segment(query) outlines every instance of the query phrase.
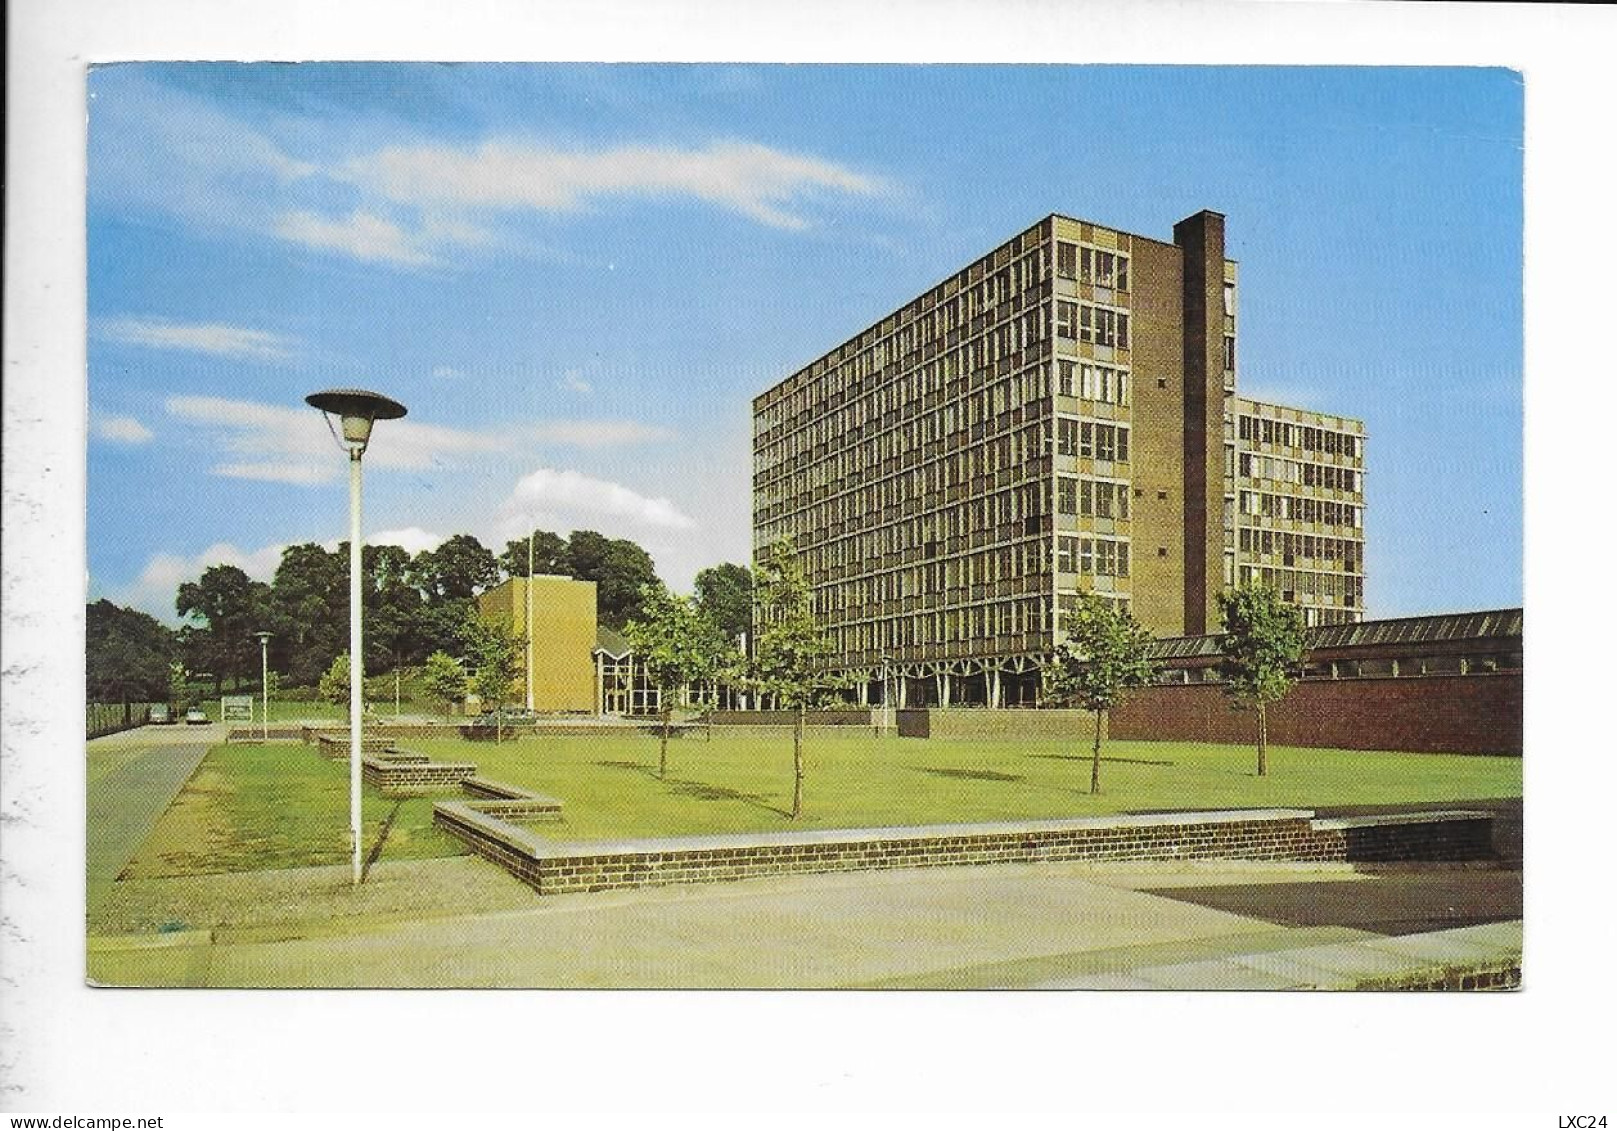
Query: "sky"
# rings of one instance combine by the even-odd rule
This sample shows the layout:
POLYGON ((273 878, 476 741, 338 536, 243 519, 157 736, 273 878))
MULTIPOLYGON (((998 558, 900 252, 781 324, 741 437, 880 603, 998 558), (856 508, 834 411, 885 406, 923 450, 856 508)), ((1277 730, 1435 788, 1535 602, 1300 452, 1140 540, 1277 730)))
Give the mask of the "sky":
POLYGON ((285 545, 347 537, 346 460, 304 395, 331 386, 371 387, 408 405, 407 419, 379 424, 365 459, 365 537, 418 550, 465 531, 496 550, 531 527, 634 538, 678 590, 703 567, 750 557, 750 401, 755 395, 1052 211, 1169 241, 1174 222, 1205 207, 1227 216, 1227 254, 1241 263, 1241 394, 1364 419, 1367 429, 1367 615, 1383 617, 1520 605, 1522 601, 1522 82, 1513 71, 1477 68, 300 64, 119 64, 90 71, 88 191, 88 591, 174 622, 174 589, 219 562, 268 581, 285 545))

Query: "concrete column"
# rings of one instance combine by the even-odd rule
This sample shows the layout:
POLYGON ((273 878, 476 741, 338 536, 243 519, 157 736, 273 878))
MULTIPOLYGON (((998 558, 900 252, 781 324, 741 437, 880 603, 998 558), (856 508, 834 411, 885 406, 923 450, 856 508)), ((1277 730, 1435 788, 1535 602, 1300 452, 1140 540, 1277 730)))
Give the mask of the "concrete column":
POLYGON ((989 681, 989 705, 996 709, 1003 707, 1001 673, 997 668, 987 672, 987 677, 989 681))
POLYGON ((897 705, 899 709, 905 709, 907 706, 907 693, 908 677, 901 674, 896 678, 897 694, 897 705))
POLYGON ((939 678, 940 692, 940 702, 941 706, 946 708, 950 706, 951 692, 951 684, 950 675, 946 672, 940 674, 939 678))

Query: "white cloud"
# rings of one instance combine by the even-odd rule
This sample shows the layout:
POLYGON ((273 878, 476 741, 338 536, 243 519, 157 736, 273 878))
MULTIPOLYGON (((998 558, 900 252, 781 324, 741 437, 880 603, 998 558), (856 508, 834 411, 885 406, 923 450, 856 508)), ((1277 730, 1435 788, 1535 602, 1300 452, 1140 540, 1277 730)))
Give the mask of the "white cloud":
POLYGON ((819 192, 868 195, 889 191, 888 181, 823 159, 744 141, 720 141, 698 148, 629 145, 605 150, 561 149, 510 140, 489 140, 469 150, 440 145, 394 146, 348 162, 335 174, 391 201, 422 206, 555 212, 576 210, 596 196, 692 197, 734 210, 771 226, 792 229, 807 227, 807 221, 790 207, 819 192))
POLYGON ((412 555, 428 550, 434 550, 446 540, 445 536, 429 532, 417 527, 411 527, 365 535, 364 542, 369 545, 387 545, 398 546, 412 555))
POLYGON ((186 324, 159 318, 126 317, 99 322, 96 328, 96 337, 123 344, 263 361, 288 361, 297 355, 297 342, 292 338, 257 329, 217 323, 186 324))
POLYGON ((206 569, 215 565, 232 565, 242 569, 251 579, 269 582, 279 564, 286 545, 276 544, 245 551, 230 543, 216 543, 194 555, 188 556, 166 553, 154 554, 133 582, 108 594, 115 603, 139 609, 170 623, 176 622, 175 600, 178 588, 184 582, 197 580, 206 569))
POLYGON ((124 416, 100 416, 93 422, 93 430, 98 437, 112 442, 137 445, 146 443, 154 439, 154 433, 139 421, 132 417, 124 416))
POLYGON ((672 438, 673 434, 669 429, 626 420, 560 420, 543 424, 534 429, 534 436, 542 442, 588 448, 594 448, 636 444, 672 438))
POLYGON ((431 375, 436 378, 445 379, 460 379, 465 377, 466 373, 462 370, 451 366, 441 365, 433 368, 431 375))
POLYGON ((644 527, 679 530, 695 528, 695 521, 677 509, 669 499, 648 497, 620 484, 587 476, 577 471, 542 468, 520 479, 501 508, 504 517, 530 515, 550 521, 557 527, 578 527, 579 523, 611 526, 625 524, 632 528, 644 527))
POLYGON ((420 237, 408 234, 396 224, 374 213, 356 210, 344 218, 331 220, 307 211, 288 212, 277 219, 274 231, 281 238, 320 250, 340 252, 361 260, 389 262, 406 266, 425 266, 435 263, 434 257, 417 245, 420 237))
POLYGON ((584 394, 593 393, 593 386, 583 378, 581 369, 570 369, 564 373, 562 379, 556 383, 556 388, 584 394))
MULTIPOLYGON (((241 456, 268 458, 223 461, 212 470, 225 477, 261 479, 300 484, 317 484, 346 474, 343 456, 320 413, 313 409, 205 396, 173 396, 164 403, 167 413, 213 430, 218 449, 241 456)), ((400 420, 379 424, 364 458, 373 466, 420 469, 443 465, 464 454, 503 452, 512 446, 508 435, 476 433, 400 420)))

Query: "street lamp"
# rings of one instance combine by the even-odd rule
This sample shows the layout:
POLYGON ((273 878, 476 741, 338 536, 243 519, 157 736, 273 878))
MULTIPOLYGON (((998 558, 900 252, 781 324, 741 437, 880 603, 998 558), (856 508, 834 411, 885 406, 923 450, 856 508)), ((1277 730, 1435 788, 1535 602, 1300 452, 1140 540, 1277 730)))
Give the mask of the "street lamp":
POLYGON ((335 389, 308 395, 305 402, 326 414, 327 425, 349 455, 350 517, 350 647, 350 828, 352 844, 353 883, 357 886, 361 878, 361 793, 363 660, 362 641, 362 550, 361 515, 362 495, 361 462, 375 421, 402 418, 408 410, 401 404, 377 393, 355 389, 335 389), (340 421, 340 434, 334 420, 340 421))
POLYGON ((525 586, 527 651, 525 664, 526 672, 526 707, 530 713, 535 710, 534 679, 533 604, 532 606, 534 571, 534 539, 533 520, 529 520, 530 529, 528 537, 528 565, 525 586))
POLYGON ((268 735, 268 713, 269 709, 268 692, 267 644, 272 635, 267 631, 260 631, 254 634, 261 643, 261 684, 263 704, 262 727, 262 739, 267 743, 268 735))

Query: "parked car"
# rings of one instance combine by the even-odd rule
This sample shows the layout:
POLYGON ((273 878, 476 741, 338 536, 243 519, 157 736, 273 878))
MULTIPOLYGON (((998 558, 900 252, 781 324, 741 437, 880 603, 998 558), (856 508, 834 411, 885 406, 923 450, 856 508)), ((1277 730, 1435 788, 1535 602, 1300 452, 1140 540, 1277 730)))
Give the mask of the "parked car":
POLYGON ((170 725, 175 721, 168 704, 157 704, 150 707, 148 719, 151 724, 162 725, 170 725))
POLYGON ((209 720, 204 712, 199 708, 193 708, 188 709, 185 715, 185 722, 188 725, 201 724, 207 724, 209 720))

